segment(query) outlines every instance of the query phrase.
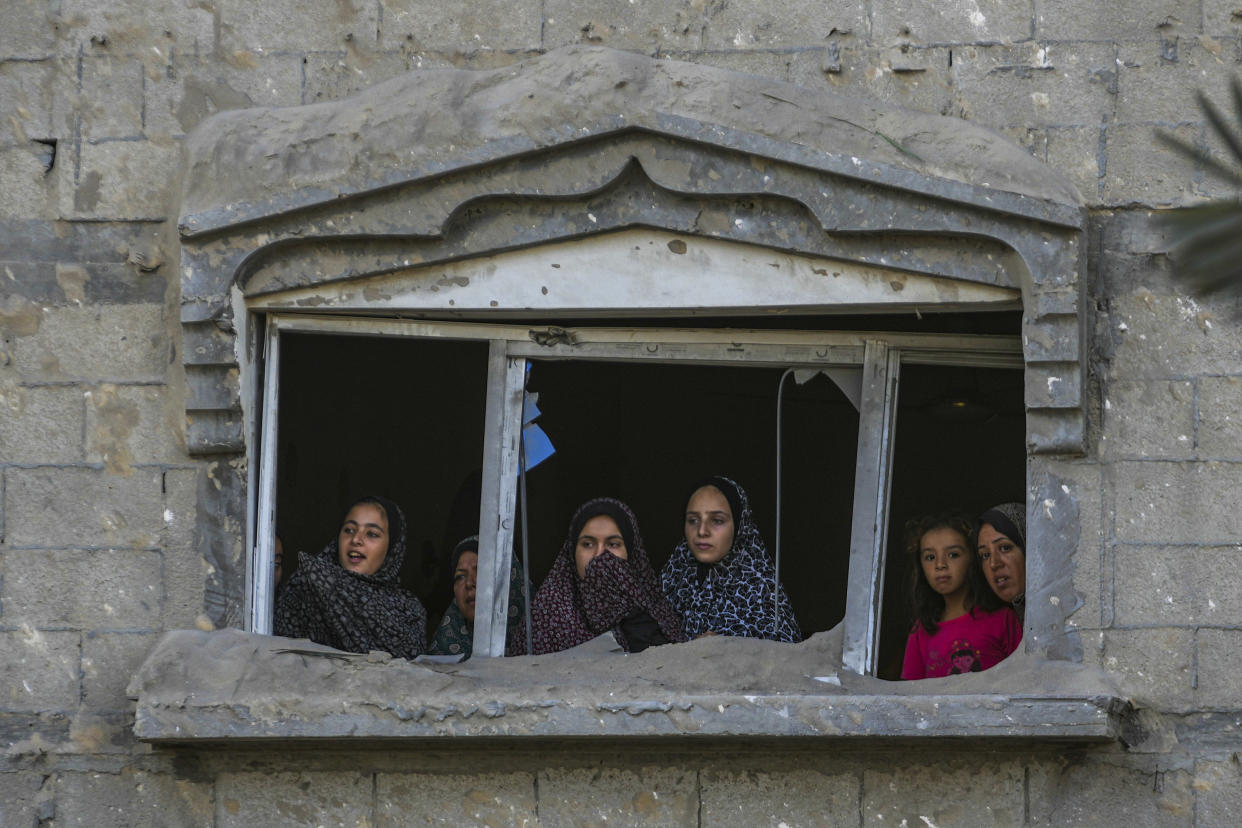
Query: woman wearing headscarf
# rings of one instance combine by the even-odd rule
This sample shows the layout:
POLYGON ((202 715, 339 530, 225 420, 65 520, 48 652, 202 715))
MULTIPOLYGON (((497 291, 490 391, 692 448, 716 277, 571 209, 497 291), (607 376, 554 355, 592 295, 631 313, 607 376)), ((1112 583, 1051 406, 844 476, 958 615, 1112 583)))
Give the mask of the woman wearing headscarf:
POLYGON ((611 630, 626 652, 638 652, 649 646, 686 641, 678 616, 663 595, 644 548, 634 514, 624 503, 611 498, 597 498, 586 503, 573 515, 565 541, 547 577, 533 599, 532 612, 534 654, 552 653, 571 648, 611 630))
POLYGON ((350 505, 336 537, 318 554, 299 553, 299 566, 280 594, 275 615, 275 634, 306 639, 345 651, 360 653, 378 650, 411 660, 425 650, 426 611, 417 598, 399 586, 399 575, 406 544, 406 523, 400 507, 385 498, 370 495, 350 505))
POLYGON ((1000 504, 982 513, 978 519, 979 526, 977 541, 978 558, 988 585, 1000 601, 1012 606, 1021 621, 1025 619, 1025 549, 1026 513, 1024 503, 1011 502, 1000 504))
MULTIPOLYGON (((431 655, 461 655, 468 659, 472 653, 478 564, 478 536, 472 536, 459 542, 451 553, 450 568, 454 598, 441 620, 428 650, 431 655)), ((525 611, 525 591, 523 587, 523 573, 515 556, 510 565, 508 613, 505 656, 523 655, 526 651, 524 615, 525 611)))
POLYGON ((686 507, 684 536, 665 565, 661 576, 663 591, 681 615, 687 636, 721 635, 760 638, 796 643, 802 637, 786 592, 775 581, 775 573, 754 520, 745 491, 731 479, 714 475, 693 485, 686 507))

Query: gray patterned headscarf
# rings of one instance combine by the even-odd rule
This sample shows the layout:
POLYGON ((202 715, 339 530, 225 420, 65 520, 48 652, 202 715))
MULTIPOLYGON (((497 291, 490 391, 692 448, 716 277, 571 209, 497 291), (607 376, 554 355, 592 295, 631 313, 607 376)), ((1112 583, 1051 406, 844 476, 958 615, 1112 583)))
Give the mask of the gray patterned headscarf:
POLYGON ((360 503, 372 503, 384 510, 389 526, 389 544, 383 563, 373 575, 362 575, 343 568, 339 563, 338 534, 317 554, 299 553, 299 566, 280 594, 275 615, 275 634, 288 637, 303 638, 348 652, 365 653, 377 649, 402 658, 412 659, 424 652, 426 636, 426 611, 416 597, 400 587, 399 578, 406 547, 406 522, 400 507, 386 498, 371 496, 352 503, 349 510, 360 503))

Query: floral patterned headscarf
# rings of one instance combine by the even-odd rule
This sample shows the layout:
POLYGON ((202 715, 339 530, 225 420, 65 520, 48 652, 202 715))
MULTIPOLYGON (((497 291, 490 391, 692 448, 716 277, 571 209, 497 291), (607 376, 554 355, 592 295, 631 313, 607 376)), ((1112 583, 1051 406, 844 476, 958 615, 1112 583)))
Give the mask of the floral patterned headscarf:
POLYGON ((556 652, 574 647, 612 629, 623 649, 631 650, 620 623, 637 610, 646 611, 669 642, 686 641, 679 618, 662 593, 644 548, 635 517, 627 505, 613 498, 598 498, 585 504, 574 514, 564 543, 532 605, 533 644, 535 654, 556 652), (609 553, 599 554, 587 564, 584 577, 578 577, 575 555, 578 537, 588 520, 605 514, 616 522, 626 544, 627 557, 623 560, 609 553))

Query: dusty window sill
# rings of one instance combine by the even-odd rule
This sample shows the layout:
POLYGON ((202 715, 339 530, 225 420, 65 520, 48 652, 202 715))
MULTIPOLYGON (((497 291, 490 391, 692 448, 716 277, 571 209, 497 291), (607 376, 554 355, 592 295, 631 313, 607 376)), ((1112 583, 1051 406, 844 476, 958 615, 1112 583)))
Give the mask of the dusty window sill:
POLYGON ((223 630, 215 632, 177 631, 166 634, 129 685, 137 700, 135 734, 151 743, 207 744, 225 741, 333 740, 347 744, 390 739, 557 737, 766 738, 1014 738, 1063 741, 1104 741, 1118 738, 1127 704, 1100 674, 1078 665, 1016 657, 986 673, 920 682, 891 683, 838 671, 828 653, 840 650, 834 633, 821 634, 798 646, 740 640, 704 640, 634 655, 583 652, 517 659, 478 660, 450 666, 413 664, 381 655, 352 655, 298 641, 223 630))

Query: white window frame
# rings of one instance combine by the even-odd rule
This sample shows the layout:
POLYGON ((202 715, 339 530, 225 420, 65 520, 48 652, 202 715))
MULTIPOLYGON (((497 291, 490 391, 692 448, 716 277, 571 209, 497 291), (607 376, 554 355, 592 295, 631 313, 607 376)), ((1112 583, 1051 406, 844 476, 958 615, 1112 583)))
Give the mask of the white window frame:
POLYGON ((507 629, 509 558, 496 552, 511 549, 515 541, 512 519, 517 501, 519 453, 526 361, 543 359, 802 368, 854 366, 863 373, 842 664, 852 672, 874 674, 877 661, 897 404, 902 364, 918 364, 1023 369, 1022 345, 1018 336, 719 329, 635 328, 596 326, 575 327, 553 345, 536 344, 531 333, 547 330, 548 325, 493 324, 480 322, 437 322, 402 319, 272 312, 266 314, 259 436, 257 475, 248 530, 247 630, 267 635, 271 633, 280 367, 282 333, 293 332, 345 336, 406 337, 489 342, 485 423, 478 590, 474 648, 475 656, 503 656, 507 629))

